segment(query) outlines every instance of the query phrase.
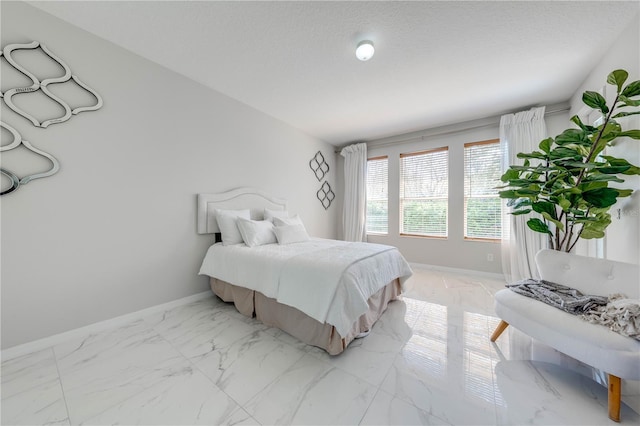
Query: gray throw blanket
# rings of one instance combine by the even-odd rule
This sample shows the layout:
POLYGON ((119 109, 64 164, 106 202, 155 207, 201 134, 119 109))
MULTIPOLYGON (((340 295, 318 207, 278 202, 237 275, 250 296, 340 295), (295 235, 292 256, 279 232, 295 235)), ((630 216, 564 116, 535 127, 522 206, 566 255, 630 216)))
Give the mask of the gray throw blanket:
POLYGON ((588 295, 584 295, 576 289, 551 282, 543 280, 537 280, 529 278, 512 284, 508 284, 506 287, 517 293, 540 301, 577 316, 588 311, 607 304, 608 298, 604 296, 588 295))
POLYGON ((637 299, 630 299, 621 294, 613 294, 608 297, 609 301, 606 306, 599 306, 590 311, 583 314, 579 317, 591 323, 603 325, 607 327, 611 330, 625 336, 640 340, 640 301, 637 299))

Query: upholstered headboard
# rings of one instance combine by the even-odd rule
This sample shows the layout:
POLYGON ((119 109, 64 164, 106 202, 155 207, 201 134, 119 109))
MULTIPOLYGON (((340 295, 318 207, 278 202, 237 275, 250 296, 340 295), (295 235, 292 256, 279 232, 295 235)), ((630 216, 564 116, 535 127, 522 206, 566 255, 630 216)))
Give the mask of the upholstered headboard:
POLYGON ((267 208, 273 210, 287 210, 287 205, 286 200, 275 198, 256 188, 242 187, 222 193, 198 194, 197 199, 197 230, 198 234, 207 234, 220 232, 215 215, 215 209, 230 209, 234 210, 247 208, 251 210, 251 218, 255 220, 262 220, 264 209, 267 208))

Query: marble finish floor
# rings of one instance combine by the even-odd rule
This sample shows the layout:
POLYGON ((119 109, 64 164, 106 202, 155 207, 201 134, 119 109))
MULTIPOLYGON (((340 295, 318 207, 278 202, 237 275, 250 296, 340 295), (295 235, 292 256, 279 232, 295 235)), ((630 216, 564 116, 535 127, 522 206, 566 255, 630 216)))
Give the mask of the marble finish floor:
MULTIPOLYGON (((439 425, 593 425, 616 424, 607 418, 607 393, 601 377, 585 366, 531 340, 510 327, 494 345, 488 339, 498 322, 493 309, 493 295, 504 283, 489 278, 416 268, 402 300, 393 302, 369 335, 352 343, 343 354, 333 357, 284 333, 238 314, 233 307, 212 297, 149 316, 120 327, 2 362, 1 415, 2 425, 203 424, 258 424, 439 425)), ((623 392, 629 405, 622 404, 622 424, 640 424, 637 382, 623 392)))

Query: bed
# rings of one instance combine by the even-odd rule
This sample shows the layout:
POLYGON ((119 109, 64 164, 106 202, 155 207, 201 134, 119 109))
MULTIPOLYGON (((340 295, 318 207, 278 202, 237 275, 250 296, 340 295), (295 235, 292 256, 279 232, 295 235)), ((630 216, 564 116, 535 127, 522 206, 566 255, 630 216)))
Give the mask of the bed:
POLYGON ((208 276, 213 293, 226 302, 233 303, 238 311, 247 316, 256 318, 267 325, 278 328, 308 344, 322 348, 332 355, 340 354, 355 338, 365 336, 392 301, 397 299, 401 293, 403 284, 412 274, 411 268, 395 247, 380 244, 356 243, 309 237, 300 217, 288 213, 286 201, 252 188, 241 188, 216 194, 198 194, 197 209, 198 234, 215 234, 216 242, 210 246, 203 260, 199 274, 208 276))

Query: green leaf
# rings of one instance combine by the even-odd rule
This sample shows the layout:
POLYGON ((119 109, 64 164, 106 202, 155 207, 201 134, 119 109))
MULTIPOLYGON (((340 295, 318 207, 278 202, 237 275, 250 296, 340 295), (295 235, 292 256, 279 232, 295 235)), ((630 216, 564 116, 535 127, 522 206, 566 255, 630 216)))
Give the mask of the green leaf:
POLYGON ((571 161, 569 161, 564 163, 565 168, 566 167, 570 167, 574 168, 591 170, 597 167, 599 165, 595 163, 587 163, 571 161))
POLYGON ((625 87, 621 94, 621 95, 625 96, 629 98, 634 97, 640 95, 640 80, 629 83, 626 87, 625 87))
POLYGON ((541 214, 547 213, 551 219, 557 219, 556 213, 555 206, 554 204, 550 202, 541 201, 539 202, 533 203, 532 206, 533 210, 541 214))
POLYGON ((628 77, 628 72, 621 69, 612 71, 607 78, 607 83, 612 85, 616 85, 618 89, 617 92, 618 94, 621 91, 624 83, 628 77))
POLYGON ((597 172, 605 174, 617 174, 626 172, 631 166, 630 165, 626 165, 624 166, 619 166, 603 167, 599 167, 595 169, 597 172))
POLYGON ((640 168, 629 163, 626 159, 622 159, 611 156, 602 156, 602 158, 606 160, 611 166, 628 166, 628 169, 621 173, 627 175, 636 175, 640 174, 640 168))
POLYGON ((500 191, 498 194, 500 198, 512 199, 519 198, 520 198, 516 193, 516 191, 514 190, 508 190, 504 191, 500 191))
POLYGON ((632 165, 628 170, 622 173, 622 174, 627 175, 640 175, 640 167, 634 166, 632 165))
POLYGON ((506 183, 510 180, 519 178, 520 174, 517 170, 510 168, 502 175, 501 180, 501 181, 506 183))
POLYGON ((526 198, 522 198, 515 200, 512 204, 514 210, 518 210, 526 206, 531 206, 532 202, 530 199, 526 198))
MULTIPOLYGON (((609 141, 614 139, 619 136, 620 132, 621 132, 621 128, 619 124, 615 122, 609 121, 605 125, 600 142, 603 140, 609 141)), ((597 127, 600 129, 602 126, 597 127)))
POLYGON ((640 129, 632 129, 634 130, 623 131, 625 132, 621 132, 617 135, 620 137, 629 137, 633 139, 640 139, 640 129))
POLYGON ((513 180, 509 180, 509 186, 521 188, 525 188, 530 186, 532 184, 539 183, 535 180, 527 179, 511 179, 513 180))
POLYGON ((534 151, 530 153, 519 153, 517 154, 517 158, 531 158, 542 159, 546 159, 546 155, 538 151, 534 151))
POLYGON ((604 188, 599 188, 591 190, 585 191, 582 194, 582 198, 588 203, 597 208, 609 207, 616 203, 619 194, 618 190, 611 188, 606 187, 604 188))
POLYGON ((585 104, 590 107, 598 110, 605 114, 609 113, 609 108, 607 107, 605 98, 597 92, 587 91, 583 93, 582 99, 585 104))
POLYGON ((599 182, 610 181, 622 183, 624 180, 613 175, 609 175, 603 174, 595 173, 583 179, 583 182, 599 182))
POLYGON ((551 235, 553 235, 552 234, 547 225, 539 219, 537 218, 532 218, 527 221, 527 226, 531 229, 536 232, 545 233, 551 235))
POLYGON ((580 238, 585 239, 597 239, 602 238, 605 236, 605 232, 602 230, 592 229, 585 226, 584 224, 582 232, 580 234, 580 238))
POLYGON ((549 152, 549 158, 552 160, 569 159, 578 160, 582 160, 583 156, 575 150, 565 147, 558 147, 549 152))
POLYGON ((558 203, 563 210, 564 212, 568 211, 571 206, 571 202, 567 199, 565 198, 563 198, 559 200, 558 203))
MULTIPOLYGON (((535 196, 539 194, 540 193, 540 189, 534 189, 520 188, 522 189, 518 189, 514 192, 516 193, 518 197, 524 197, 535 196)), ((535 187, 535 185, 532 185, 531 188, 535 187)))
POLYGON ((635 106, 640 106, 640 100, 634 100, 627 98, 629 97, 623 96, 622 95, 619 97, 619 101, 624 104, 624 106, 634 107, 635 106))
POLYGON ((539 147, 544 153, 549 154, 550 150, 551 147, 554 141, 554 139, 552 138, 547 138, 540 142, 539 147))
POLYGON ((604 232, 611 222, 611 216, 607 213, 599 213, 594 217, 588 218, 588 220, 575 221, 583 223, 583 228, 581 234, 581 238, 588 239, 598 238, 602 238, 605 234, 604 232))
POLYGON ((586 131, 582 129, 567 129, 557 136, 555 140, 556 144, 560 145, 575 144, 582 144, 580 145, 589 144, 590 146, 590 141, 588 135, 586 131))
POLYGON ((633 192, 633 190, 629 189, 616 189, 616 190, 618 193, 618 197, 626 197, 630 196, 633 192))
POLYGON ((595 189, 604 188, 608 187, 608 182, 606 181, 596 181, 586 182, 584 180, 580 186, 580 189, 584 192, 593 190, 595 189))
POLYGON ((541 213, 544 218, 553 223, 554 223, 555 226, 562 231, 564 231, 564 225, 559 221, 551 217, 547 212, 542 212, 544 213, 541 213))
POLYGON ((633 115, 637 115, 640 114, 640 111, 636 111, 632 112, 622 112, 618 113, 611 118, 619 118, 633 115))
POLYGON ((511 214, 515 216, 516 215, 521 215, 530 213, 533 210, 529 209, 524 209, 526 210, 519 210, 511 212, 511 214))

